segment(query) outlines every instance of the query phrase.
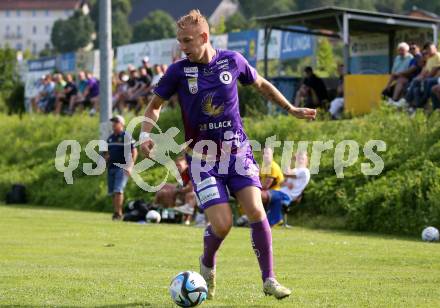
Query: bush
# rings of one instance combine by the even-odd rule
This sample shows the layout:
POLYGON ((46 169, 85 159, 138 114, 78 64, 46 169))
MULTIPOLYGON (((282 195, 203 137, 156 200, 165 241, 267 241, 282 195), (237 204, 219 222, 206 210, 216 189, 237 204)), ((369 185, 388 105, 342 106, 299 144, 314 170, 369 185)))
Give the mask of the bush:
MULTIPOLYGON (((334 149, 323 152, 318 174, 313 175, 302 202, 296 210, 298 216, 310 215, 339 217, 347 223, 346 227, 355 230, 410 234, 419 234, 422 227, 429 224, 440 226, 440 114, 434 114, 428 117, 420 112, 413 118, 391 109, 386 108, 362 117, 339 121, 320 120, 312 122, 297 120, 291 117, 281 115, 273 117, 268 116, 246 117, 244 123, 248 136, 264 145, 266 138, 276 135, 278 140, 309 141, 323 141, 334 140, 334 145, 343 140, 356 140, 360 146, 359 160, 344 170, 344 178, 337 178, 334 169, 334 149), (361 173, 361 163, 368 162, 361 149, 369 139, 381 139, 388 145, 386 151, 378 153, 384 161, 384 170, 378 176, 366 176, 361 173)), ((25 115, 21 117, 0 115, 0 126, 4 139, 0 146, 0 198, 4 198, 12 183, 21 182, 28 186, 30 203, 85 210, 111 211, 111 203, 106 193, 106 175, 96 176, 84 176, 81 163, 89 161, 84 152, 87 142, 98 137, 98 119, 80 115, 59 118, 49 115, 25 115), (63 139, 77 139, 83 148, 80 166, 74 173, 74 185, 66 185, 62 174, 55 170, 54 163, 56 147, 63 139)), ((159 124, 163 132, 173 126, 183 129, 179 109, 169 109, 162 113, 159 124)), ((155 166, 141 175, 150 184, 159 182, 165 173, 165 168, 155 166)), ((130 180, 126 192, 126 199, 143 198, 149 200, 154 196, 141 190, 130 180)), ((278 147, 275 151, 275 160, 280 161, 281 151, 278 147)), ((261 161, 261 152, 255 151, 256 160, 261 161)), ((177 142, 183 143, 183 134, 179 133, 177 142)), ((307 149, 311 153, 312 143, 307 149)), ((133 135, 138 136, 138 129, 133 135)))

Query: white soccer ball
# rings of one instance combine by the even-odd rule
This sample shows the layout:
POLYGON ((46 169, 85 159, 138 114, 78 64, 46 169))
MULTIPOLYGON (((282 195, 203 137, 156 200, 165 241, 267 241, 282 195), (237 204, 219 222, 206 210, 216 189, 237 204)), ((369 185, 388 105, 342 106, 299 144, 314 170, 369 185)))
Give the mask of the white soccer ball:
POLYGON ((186 271, 178 274, 172 279, 169 289, 171 297, 175 304, 181 307, 194 307, 200 304, 206 300, 208 290, 207 285, 204 279, 201 275, 196 272, 190 271, 186 271))
POLYGON ((146 221, 152 223, 159 223, 161 220, 161 215, 155 210, 150 210, 146 215, 146 221))
POLYGON ((425 228, 422 233, 422 240, 425 241, 433 242, 434 241, 439 241, 439 231, 435 227, 430 226, 426 228, 425 228))

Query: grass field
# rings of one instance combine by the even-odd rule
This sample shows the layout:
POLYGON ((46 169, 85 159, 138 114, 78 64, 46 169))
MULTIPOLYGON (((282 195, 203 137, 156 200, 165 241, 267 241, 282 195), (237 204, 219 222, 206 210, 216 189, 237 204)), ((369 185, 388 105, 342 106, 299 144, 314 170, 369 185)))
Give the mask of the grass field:
MULTIPOLYGON (((168 292, 169 280, 178 272, 184 270, 198 270, 197 258, 202 251, 202 229, 173 225, 146 225, 111 222, 109 214, 42 209, 25 206, 19 207, 0 206, 0 307, 36 306, 78 307, 89 306, 112 307, 173 307, 168 292)), ((273 230, 276 267, 279 280, 294 289, 293 296, 282 301, 263 296, 256 259, 250 247, 249 229, 235 228, 223 244, 218 257, 218 283, 217 298, 213 301, 205 303, 204 307, 430 307, 440 307, 440 244, 423 243, 417 239, 297 228, 273 230)))

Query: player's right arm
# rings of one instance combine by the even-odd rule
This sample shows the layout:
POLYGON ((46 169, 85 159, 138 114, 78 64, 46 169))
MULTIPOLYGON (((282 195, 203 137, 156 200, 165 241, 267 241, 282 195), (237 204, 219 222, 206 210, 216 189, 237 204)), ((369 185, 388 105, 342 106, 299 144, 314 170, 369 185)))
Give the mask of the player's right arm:
POLYGON ((158 121, 162 105, 165 101, 159 95, 154 94, 151 99, 146 109, 144 114, 145 118, 152 120, 150 121, 146 121, 142 122, 141 132, 140 139, 141 145, 140 147, 143 154, 148 157, 154 145, 153 141, 148 136, 153 128, 154 123, 158 121))

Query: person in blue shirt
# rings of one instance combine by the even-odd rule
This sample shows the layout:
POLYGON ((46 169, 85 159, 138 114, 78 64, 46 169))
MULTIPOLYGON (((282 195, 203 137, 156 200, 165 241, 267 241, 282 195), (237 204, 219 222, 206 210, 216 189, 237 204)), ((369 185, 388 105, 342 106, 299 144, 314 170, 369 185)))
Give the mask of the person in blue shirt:
POLYGON ((113 133, 107 138, 108 150, 104 155, 105 160, 106 158, 108 173, 108 192, 112 197, 114 212, 112 219, 115 220, 122 220, 122 208, 124 199, 123 192, 137 157, 137 150, 134 146, 135 141, 129 133, 124 131, 125 121, 123 117, 118 115, 111 119, 113 133), (131 159, 127 162, 124 155, 124 151, 126 143, 124 142, 129 142, 131 153, 131 159), (127 163, 128 167, 123 169, 117 165, 121 164, 125 165, 127 163))

